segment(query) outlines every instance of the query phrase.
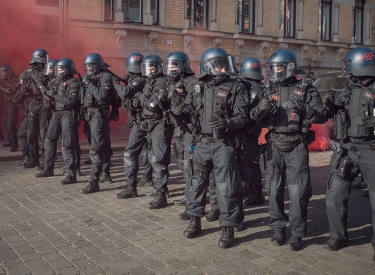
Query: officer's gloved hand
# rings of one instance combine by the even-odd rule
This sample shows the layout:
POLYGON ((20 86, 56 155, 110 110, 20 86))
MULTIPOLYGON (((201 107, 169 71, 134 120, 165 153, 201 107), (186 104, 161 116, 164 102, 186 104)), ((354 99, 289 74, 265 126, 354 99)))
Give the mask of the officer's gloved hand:
POLYGON ((329 104, 334 102, 335 100, 333 91, 330 88, 324 95, 324 103, 329 104))
POLYGON ((268 110, 271 105, 271 104, 270 100, 266 97, 265 97, 261 99, 256 107, 255 111, 257 112, 255 113, 260 113, 264 111, 268 110))
POLYGON ((132 128, 134 120, 133 117, 131 117, 128 119, 127 120, 126 124, 128 128, 132 128))
POLYGON ((113 76, 112 83, 113 81, 113 85, 114 85, 118 84, 119 86, 120 82, 120 79, 117 77, 113 76))
POLYGON ((293 98, 283 103, 283 107, 286 109, 292 109, 301 113, 306 113, 306 111, 305 104, 304 104, 298 100, 297 100, 293 98))
POLYGON ((88 75, 84 75, 82 78, 82 84, 86 86, 88 86, 91 82, 91 81, 88 75))
POLYGON ((176 115, 181 115, 184 107, 184 104, 178 104, 180 105, 175 105, 171 107, 171 112, 175 114, 176 115))
POLYGON ((375 126, 375 117, 373 116, 366 116, 361 119, 363 122, 363 126, 367 128, 370 128, 375 126))
POLYGON ((117 107, 113 108, 113 106, 110 114, 110 120, 114 121, 115 122, 119 121, 120 120, 119 117, 119 108, 115 108, 117 107))
POLYGON ((222 118, 220 117, 211 117, 208 121, 208 127, 215 129, 222 129, 229 128, 230 126, 230 121, 222 118))
POLYGON ((163 111, 165 111, 169 110, 170 107, 168 101, 167 96, 167 92, 165 90, 161 89, 159 89, 158 100, 160 109, 163 111))

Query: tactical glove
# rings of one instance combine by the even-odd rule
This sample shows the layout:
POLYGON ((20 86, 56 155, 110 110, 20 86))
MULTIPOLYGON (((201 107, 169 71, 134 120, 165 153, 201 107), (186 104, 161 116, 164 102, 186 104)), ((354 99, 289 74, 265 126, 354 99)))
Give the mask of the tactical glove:
POLYGON ((82 84, 86 86, 88 86, 91 82, 91 81, 88 75, 84 75, 82 78, 82 84))
POLYGON ((264 111, 268 110, 268 109, 271 105, 271 104, 270 100, 266 97, 265 97, 261 99, 256 107, 255 112, 258 114, 264 111))
POLYGON ((112 107, 112 109, 110 115, 110 120, 115 121, 113 122, 119 121, 119 108, 115 107, 112 107))
POLYGON ((229 128, 230 126, 230 121, 222 118, 220 117, 211 117, 208 122, 208 127, 215 129, 222 129, 229 128))

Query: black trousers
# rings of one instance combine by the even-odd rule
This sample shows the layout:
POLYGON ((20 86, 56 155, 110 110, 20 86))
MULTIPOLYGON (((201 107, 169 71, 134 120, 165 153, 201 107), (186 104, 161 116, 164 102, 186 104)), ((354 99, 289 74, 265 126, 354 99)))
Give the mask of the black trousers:
POLYGON ((11 103, 11 101, 5 101, 4 108, 4 122, 6 129, 8 133, 8 141, 13 145, 17 145, 18 143, 17 132, 17 128, 16 126, 18 122, 19 111, 19 107, 16 105, 11 103))
POLYGON ((370 202, 372 211, 372 227, 373 229, 372 244, 373 249, 375 249, 375 184, 375 150, 370 150, 369 145, 365 145, 362 149, 357 149, 356 151, 348 150, 348 156, 351 162, 348 167, 347 173, 344 179, 340 178, 336 175, 336 170, 331 170, 328 182, 326 197, 326 208, 329 224, 329 230, 330 236, 337 239, 348 240, 347 226, 348 202, 351 189, 351 184, 360 172, 368 185, 370 202))
POLYGON ((262 175, 259 163, 259 152, 258 137, 248 134, 246 137, 244 145, 241 151, 241 157, 243 162, 245 175, 245 180, 247 183, 247 187, 253 192, 262 192, 263 187, 261 182, 262 180, 262 175))

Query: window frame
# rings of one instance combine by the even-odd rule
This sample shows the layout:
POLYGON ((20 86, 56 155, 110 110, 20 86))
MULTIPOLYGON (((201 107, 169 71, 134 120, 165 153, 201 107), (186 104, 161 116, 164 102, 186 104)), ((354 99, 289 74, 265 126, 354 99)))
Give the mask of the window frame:
MULTIPOLYGON (((297 19, 296 18, 297 14, 296 11, 297 7, 297 3, 296 0, 283 0, 284 2, 284 13, 283 17, 284 21, 283 25, 284 27, 284 37, 295 38, 296 36, 296 23, 297 19), (293 1, 293 5, 294 7, 292 17, 292 21, 293 31, 292 35, 289 35, 287 26, 291 25, 289 23, 287 24, 287 11, 288 1, 293 1)), ((291 21, 291 19, 288 20, 289 21, 291 21)))
MULTIPOLYGON (((150 0, 150 6, 152 1, 156 1, 155 5, 156 11, 156 18, 155 22, 151 23, 154 25, 159 25, 160 23, 160 1, 158 0, 150 0)), ((152 10, 151 7, 152 7, 151 5, 150 10, 152 10)), ((154 21, 154 16, 153 19, 154 21)), ((152 16, 152 13, 151 14, 152 16)))
POLYGON ((356 0, 353 9, 353 30, 354 44, 363 44, 364 28, 364 7, 365 1, 363 0, 357 0, 361 2, 361 5, 359 6, 358 7, 357 2, 356 0), (356 20, 356 15, 357 15, 356 11, 360 10, 358 11, 361 11, 360 30, 360 33, 361 37, 359 42, 357 42, 356 37, 357 32, 356 31, 356 25, 357 27, 356 20))
MULTIPOLYGON (((126 15, 124 12, 124 6, 122 6, 122 11, 124 15, 124 19, 123 22, 130 23, 134 23, 143 24, 143 0, 136 0, 139 1, 140 9, 140 21, 127 20, 125 17, 126 15)), ((130 0, 126 0, 128 4, 130 0)), ((128 11, 128 13, 127 16, 129 13, 128 11)), ((122 1, 124 0, 120 0, 122 1)), ((123 2, 122 4, 124 4, 123 2)))
POLYGON ((204 29, 208 30, 209 28, 209 0, 190 0, 186 0, 186 17, 189 21, 189 28, 202 29, 204 29), (193 19, 192 14, 194 14, 194 10, 196 9, 197 3, 199 1, 203 1, 204 3, 203 19, 204 25, 203 27, 199 27, 195 26, 196 19, 195 15, 193 19), (193 4, 190 8, 190 17, 189 19, 188 4, 189 1, 193 4))
POLYGON ((332 19, 333 21, 332 11, 333 5, 332 0, 321 0, 321 27, 321 40, 324 41, 332 41, 332 23, 333 25, 332 19), (323 27, 324 9, 324 5, 329 5, 329 24, 326 30, 329 32, 328 37, 329 35, 329 39, 325 39, 323 35, 324 35, 323 27))
POLYGON ((239 31, 240 33, 249 34, 255 34, 255 29, 256 1, 258 0, 238 0, 236 1, 237 7, 237 24, 239 27, 239 31), (250 10, 250 5, 251 3, 249 3, 249 11, 253 11, 248 13, 251 14, 251 18, 249 20, 249 31, 245 32, 244 29, 245 22, 244 18, 245 8, 245 1, 252 1, 252 8, 250 10), (252 22, 252 29, 250 29, 250 22, 252 22), (240 9, 241 6, 241 11, 240 9))
POLYGON ((114 21, 114 0, 104 0, 102 1, 103 7, 103 21, 114 21), (105 7, 106 1, 110 1, 111 5, 111 17, 110 19, 106 18, 106 5, 105 7))

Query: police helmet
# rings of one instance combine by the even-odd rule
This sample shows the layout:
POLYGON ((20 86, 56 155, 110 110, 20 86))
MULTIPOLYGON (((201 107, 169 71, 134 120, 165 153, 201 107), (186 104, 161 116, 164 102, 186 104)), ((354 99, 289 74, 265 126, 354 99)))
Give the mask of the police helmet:
POLYGON ((263 80, 264 78, 262 74, 262 65, 260 61, 258 59, 254 58, 246 58, 241 64, 240 70, 240 74, 242 77, 251 79, 259 81, 263 80))
POLYGON ((151 77, 152 78, 157 76, 163 73, 163 64, 162 60, 158 55, 152 54, 145 57, 141 65, 142 73, 143 76, 151 77))
POLYGON ((139 74, 142 73, 141 66, 142 61, 143 63, 144 56, 141 54, 137 52, 129 55, 126 61, 126 70, 131 73, 135 73, 139 74))
POLYGON ((88 55, 87 55, 85 59, 84 60, 83 67, 86 75, 92 75, 98 73, 101 69, 105 69, 109 67, 109 65, 105 63, 101 55, 97 53, 92 53, 88 55))
POLYGON ((283 81, 294 75, 298 67, 297 58, 295 54, 290 50, 286 49, 282 49, 273 53, 268 60, 267 64, 268 78, 271 81, 283 81))
POLYGON ((200 65, 201 69, 201 77, 206 74, 217 76, 231 74, 235 73, 234 66, 231 55, 227 53, 224 49, 218 48, 210 48, 203 53, 201 57, 200 65))
POLYGON ((55 75, 55 66, 58 62, 58 60, 53 60, 55 59, 51 60, 45 65, 44 71, 44 75, 55 75))
POLYGON ((49 60, 49 55, 46 50, 42 49, 37 49, 33 52, 31 62, 30 60, 29 64, 39 63, 46 64, 49 60))
POLYGON ((60 61, 59 60, 55 66, 55 76, 60 76, 73 75, 78 73, 75 69, 75 65, 73 61, 71 59, 67 58, 62 58, 60 61))
POLYGON ((166 58, 164 61, 163 70, 164 75, 174 78, 183 73, 187 74, 188 75, 194 75, 194 72, 191 70, 190 65, 190 60, 188 56, 184 53, 179 51, 174 51, 176 52, 171 52, 166 58))
POLYGON ((234 56, 233 55, 229 55, 231 56, 234 72, 237 76, 239 73, 239 72, 236 66, 236 61, 234 56))
POLYGON ((342 61, 342 71, 344 76, 352 75, 356 77, 367 76, 371 76, 371 77, 375 76, 375 51, 367 47, 359 47, 350 50, 345 56, 345 57, 342 61))
POLYGON ((0 80, 4 79, 8 79, 11 75, 13 71, 12 67, 10 65, 6 64, 5 64, 0 67, 0 80))

